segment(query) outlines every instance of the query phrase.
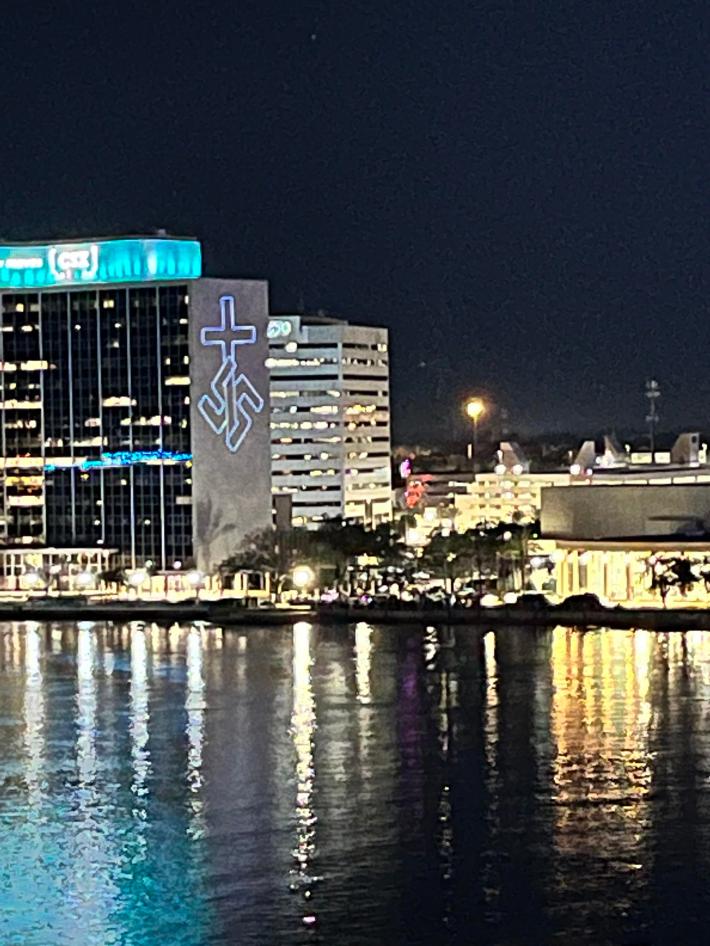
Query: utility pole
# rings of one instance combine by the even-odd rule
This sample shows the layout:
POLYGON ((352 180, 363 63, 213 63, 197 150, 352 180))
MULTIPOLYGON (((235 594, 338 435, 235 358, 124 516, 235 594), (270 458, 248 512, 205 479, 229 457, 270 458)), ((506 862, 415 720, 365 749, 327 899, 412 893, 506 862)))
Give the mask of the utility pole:
POLYGON ((658 400, 661 396, 661 391, 659 383, 655 379, 651 379, 645 382, 645 396, 648 402, 648 412, 646 417, 646 421, 648 425, 651 456, 651 463, 655 464, 655 442, 656 430, 659 418, 657 408, 658 400))

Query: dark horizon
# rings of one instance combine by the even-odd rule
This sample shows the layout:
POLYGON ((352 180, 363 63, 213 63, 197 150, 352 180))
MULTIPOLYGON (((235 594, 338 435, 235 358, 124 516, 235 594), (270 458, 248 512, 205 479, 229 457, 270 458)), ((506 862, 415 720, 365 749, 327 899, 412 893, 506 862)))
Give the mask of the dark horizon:
POLYGON ((353 6, 337 12, 320 3, 213 3, 207 12, 177 0, 168 7, 83 9, 80 18, 32 7, 7 13, 0 39, 0 79, 4 92, 0 229, 11 240, 155 230, 194 234, 203 241, 206 273, 269 279, 272 309, 320 309, 353 321, 388 325, 392 334, 394 439, 435 436, 444 428, 466 435, 458 403, 469 391, 487 391, 514 427, 536 431, 557 427, 581 430, 641 425, 645 412, 643 382, 655 376, 662 385, 661 421, 671 427, 702 427, 710 406, 705 350, 708 344, 708 283, 706 67, 698 4, 651 2, 601 9, 578 2, 547 11, 530 4, 449 4, 443 10, 420 0, 409 8, 353 6))

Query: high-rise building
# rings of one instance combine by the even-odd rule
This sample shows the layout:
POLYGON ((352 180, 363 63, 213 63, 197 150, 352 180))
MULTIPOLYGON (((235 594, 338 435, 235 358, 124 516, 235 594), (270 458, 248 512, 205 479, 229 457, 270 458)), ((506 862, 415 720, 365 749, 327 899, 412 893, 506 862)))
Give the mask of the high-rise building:
POLYGON ((135 566, 151 561, 161 569, 192 560, 208 572, 233 550, 245 533, 270 523, 267 345, 268 296, 266 282, 202 278, 201 246, 193 239, 150 237, 0 246, 0 416, 2 424, 2 541, 5 547, 113 548, 122 563, 135 566))
POLYGON ((325 520, 340 517, 373 525, 391 518, 391 485, 388 330, 351 324, 346 321, 321 316, 285 315, 271 318, 269 326, 269 354, 271 411, 272 491, 276 496, 291 498, 291 523, 296 526, 316 526, 325 520))

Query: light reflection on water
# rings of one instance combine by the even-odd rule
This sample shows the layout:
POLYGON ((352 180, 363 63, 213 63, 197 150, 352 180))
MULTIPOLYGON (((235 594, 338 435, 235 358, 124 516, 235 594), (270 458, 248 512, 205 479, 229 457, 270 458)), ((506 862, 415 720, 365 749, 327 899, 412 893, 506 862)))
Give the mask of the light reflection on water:
POLYGON ((323 629, 302 622, 288 629, 217 631, 202 627, 0 625, 0 943, 27 946, 131 944, 285 944, 322 941, 343 944, 706 942, 710 916, 707 876, 710 829, 710 634, 666 634, 641 631, 388 629, 361 623, 350 629, 323 629))

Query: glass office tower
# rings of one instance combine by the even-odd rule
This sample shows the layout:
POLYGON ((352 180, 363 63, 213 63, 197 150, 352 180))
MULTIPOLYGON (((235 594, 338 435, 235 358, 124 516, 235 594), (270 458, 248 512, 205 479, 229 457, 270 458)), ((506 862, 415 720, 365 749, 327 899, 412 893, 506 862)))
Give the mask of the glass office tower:
MULTIPOLYGON (((197 241, 163 237, 0 247, 0 401, 2 417, 2 539, 5 546, 100 547, 116 549, 124 564, 135 565, 151 561, 164 570, 200 557, 193 513, 195 425, 205 423, 194 407, 204 391, 194 390, 191 358, 211 359, 214 351, 200 342, 201 332, 218 318, 221 297, 239 299, 242 282, 234 281, 209 289, 213 281, 201 279, 201 249, 197 241), (191 305, 191 294, 202 299, 202 306, 191 305)), ((236 457, 228 449, 209 463, 234 464, 236 457)), ((213 451, 213 429, 206 427, 201 440, 213 451)), ((210 360, 202 386, 220 365, 210 360)))

